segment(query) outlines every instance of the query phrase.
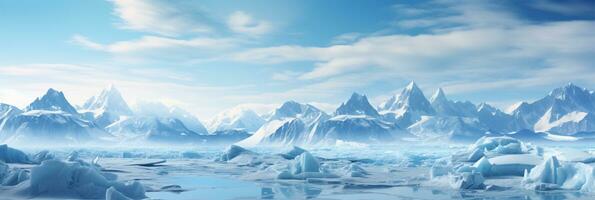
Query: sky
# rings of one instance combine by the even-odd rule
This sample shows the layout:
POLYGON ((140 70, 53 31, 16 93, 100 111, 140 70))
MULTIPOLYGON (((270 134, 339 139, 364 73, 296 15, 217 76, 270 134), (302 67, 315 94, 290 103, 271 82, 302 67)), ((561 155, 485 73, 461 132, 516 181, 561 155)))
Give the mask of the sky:
POLYGON ((595 90, 595 2, 578 0, 560 1, 549 0, 449 1, 442 0, 412 1, 273 0, 237 1, 205 0, 196 1, 138 0, 117 0, 99 1, 60 0, 48 1, 23 0, 19 1, 0 1, 0 102, 24 107, 51 87, 63 91, 72 104, 79 105, 111 84, 115 85, 131 106, 142 101, 156 101, 186 109, 205 122, 223 110, 240 105, 263 113, 288 100, 309 103, 330 112, 354 92, 366 94, 376 106, 398 92, 411 81, 415 81, 429 98, 436 89, 443 88, 449 98, 455 100, 469 100, 475 103, 487 102, 502 108, 519 101, 532 101, 544 96, 552 89, 570 82, 595 90))

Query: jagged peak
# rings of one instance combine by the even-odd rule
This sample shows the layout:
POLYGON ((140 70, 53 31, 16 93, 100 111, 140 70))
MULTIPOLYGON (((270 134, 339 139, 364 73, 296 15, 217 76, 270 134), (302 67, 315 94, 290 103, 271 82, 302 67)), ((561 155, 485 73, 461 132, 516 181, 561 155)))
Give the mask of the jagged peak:
POLYGON ((438 100, 447 100, 446 96, 442 88, 438 88, 431 98, 430 101, 432 102, 436 102, 438 100))
POLYGON ((414 81, 410 81, 408 85, 406 86, 406 90, 408 90, 419 89, 417 85, 414 81))
POLYGON ((358 93, 354 92, 351 96, 349 100, 346 102, 341 104, 341 105, 335 112, 336 115, 348 115, 363 114, 371 116, 375 116, 379 115, 375 108, 371 106, 366 96, 358 93))

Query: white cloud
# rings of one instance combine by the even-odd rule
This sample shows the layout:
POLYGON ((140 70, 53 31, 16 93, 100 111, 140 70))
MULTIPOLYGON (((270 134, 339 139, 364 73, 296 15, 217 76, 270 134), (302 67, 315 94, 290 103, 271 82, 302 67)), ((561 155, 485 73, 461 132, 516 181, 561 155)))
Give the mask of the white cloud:
POLYGON ((251 35, 260 35, 265 34, 271 31, 272 27, 271 23, 267 21, 254 19, 251 15, 245 12, 241 11, 236 11, 230 15, 227 21, 227 24, 230 29, 235 32, 240 33, 251 35))
POLYGON ((71 41, 74 43, 90 49, 106 52, 119 57, 130 58, 134 59, 134 58, 150 60, 153 58, 180 60, 185 60, 196 59, 200 57, 208 57, 213 54, 233 47, 241 41, 230 38, 215 38, 197 37, 189 39, 178 39, 165 37, 151 36, 144 36, 135 40, 120 41, 107 44, 102 44, 92 41, 85 37, 80 35, 74 35, 71 41))
POLYGON ((204 12, 196 6, 188 3, 162 0, 111 0, 114 5, 114 14, 119 17, 122 21, 120 25, 121 28, 147 32, 170 36, 188 33, 199 33, 210 32, 212 28, 208 24, 208 18, 204 12))
POLYGON ((282 81, 287 81, 296 79, 300 74, 299 72, 291 71, 287 70, 285 71, 273 73, 272 78, 273 80, 282 81))

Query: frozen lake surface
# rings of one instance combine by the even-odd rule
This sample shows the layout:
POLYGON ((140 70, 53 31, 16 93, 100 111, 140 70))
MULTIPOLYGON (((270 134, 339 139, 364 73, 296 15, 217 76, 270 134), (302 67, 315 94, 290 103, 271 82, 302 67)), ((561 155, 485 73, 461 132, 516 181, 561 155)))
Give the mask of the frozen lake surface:
MULTIPOLYGON (((308 153, 318 164, 316 173, 295 174, 296 167, 306 173, 311 166, 304 152, 288 159, 291 148, 255 148, 233 153, 225 147, 197 147, 161 149, 145 148, 66 148, 49 150, 58 158, 66 158, 71 151, 78 151, 81 159, 90 161, 98 157, 97 163, 102 166, 102 171, 116 174, 119 181, 137 180, 145 186, 148 199, 429 199, 545 199, 549 200, 566 199, 595 199, 594 194, 573 190, 534 191, 522 187, 523 176, 501 176, 485 177, 486 189, 453 189, 446 176, 431 178, 430 171, 437 163, 459 152, 468 150, 468 145, 419 144, 383 145, 339 144, 335 146, 322 148, 307 148, 308 153), (288 178, 284 174, 294 174, 288 178), (306 161, 297 162, 301 159, 306 161)), ((543 156, 556 155, 562 159, 581 159, 585 157, 593 157, 594 148, 580 146, 563 148, 552 146, 544 147, 543 156)), ((29 169, 35 165, 19 164, 11 164, 11 167, 29 169)), ((9 194, 11 187, 2 187, 0 194, 9 194)), ((22 149, 26 152, 35 153, 41 149, 22 149)), ((506 162, 506 159, 495 159, 494 162, 506 162)), ((21 198, 17 195, 10 198, 21 198)), ((593 166, 593 162, 586 165, 593 166)))

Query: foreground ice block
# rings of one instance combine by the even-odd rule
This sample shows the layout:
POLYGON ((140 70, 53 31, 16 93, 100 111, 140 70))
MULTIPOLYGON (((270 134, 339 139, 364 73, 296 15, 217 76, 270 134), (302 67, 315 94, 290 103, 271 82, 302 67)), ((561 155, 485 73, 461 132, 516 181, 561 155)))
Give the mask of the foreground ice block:
POLYGON ((94 167, 84 166, 77 162, 65 162, 58 160, 45 160, 40 165, 32 168, 30 181, 19 184, 19 194, 31 197, 37 197, 42 196, 66 198, 86 198, 101 199, 105 198, 107 188, 112 187, 127 197, 133 199, 141 199, 146 197, 144 188, 139 182, 124 183, 110 180, 102 173, 94 167))
POLYGON ((451 187, 455 189, 484 189, 485 187, 484 182, 485 180, 481 173, 475 172, 466 172, 456 175, 451 175, 450 184, 451 187))
POLYGON ((225 151, 217 160, 220 161, 229 161, 237 157, 242 154, 253 154, 253 152, 236 145, 230 145, 225 151))
POLYGON ((530 190, 554 190, 558 189, 575 190, 592 193, 595 192, 595 173, 592 166, 581 163, 561 162, 554 155, 535 167, 529 172, 526 171, 522 182, 523 187, 530 190))
POLYGON ((320 178, 335 177, 328 172, 321 169, 319 161, 307 151, 301 154, 294 159, 290 164, 287 171, 285 170, 278 174, 277 179, 299 179, 316 178, 320 178))
POLYGON ((22 163, 26 164, 31 163, 31 161, 27 155, 23 152, 17 149, 11 148, 6 145, 7 144, 3 144, 1 145, 0 146, 0 161, 2 161, 8 163, 22 163))

